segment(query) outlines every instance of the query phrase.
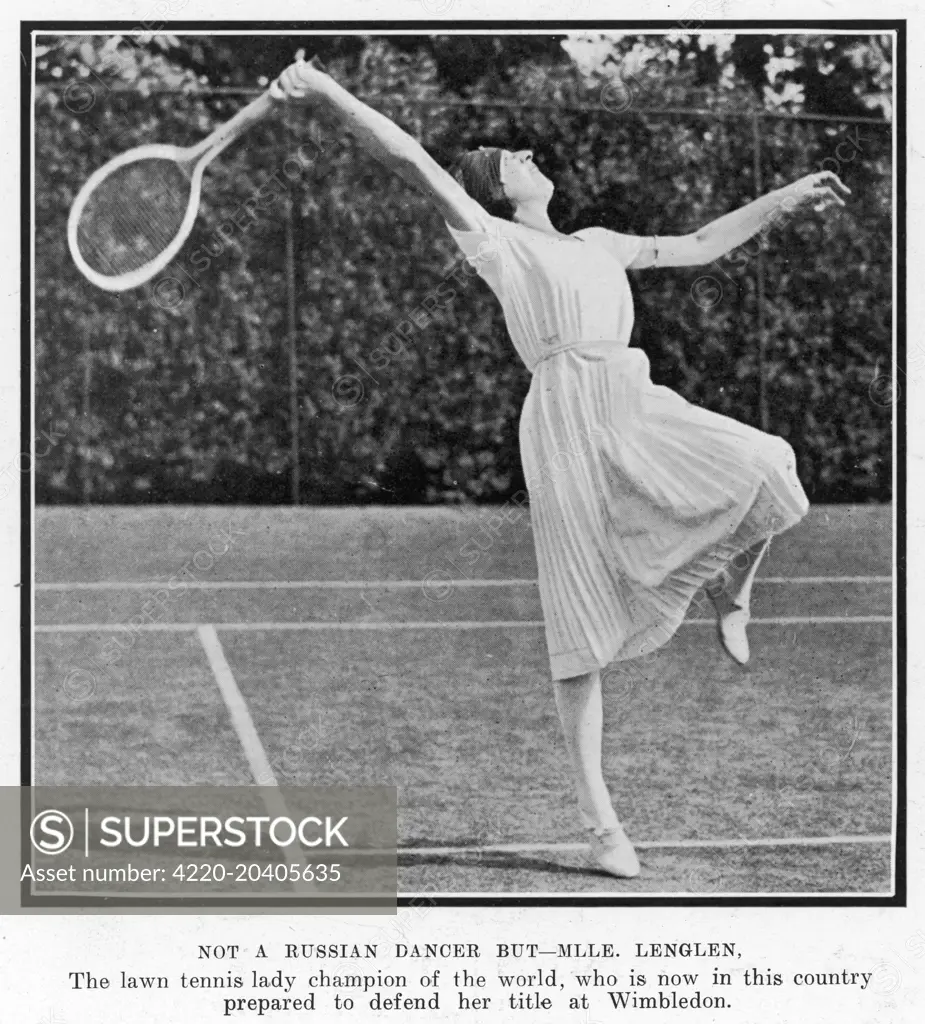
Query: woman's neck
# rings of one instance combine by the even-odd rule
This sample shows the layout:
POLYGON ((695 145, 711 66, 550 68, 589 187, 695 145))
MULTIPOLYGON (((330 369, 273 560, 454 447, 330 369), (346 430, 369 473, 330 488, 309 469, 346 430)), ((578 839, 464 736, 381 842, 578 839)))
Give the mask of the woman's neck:
POLYGON ((547 210, 547 202, 526 203, 518 205, 512 216, 514 222, 532 229, 557 236, 561 235, 550 221, 547 210))

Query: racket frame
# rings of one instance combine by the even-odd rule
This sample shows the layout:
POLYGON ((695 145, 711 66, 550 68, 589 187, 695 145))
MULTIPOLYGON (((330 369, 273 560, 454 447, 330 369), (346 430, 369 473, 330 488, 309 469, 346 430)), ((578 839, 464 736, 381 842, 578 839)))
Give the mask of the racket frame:
POLYGON ((93 173, 80 190, 73 203, 68 217, 67 238, 72 257, 80 272, 94 285, 108 292, 125 291, 142 285, 166 266, 176 255, 189 235, 198 214, 202 178, 207 165, 229 145, 271 112, 276 102, 267 90, 194 147, 179 147, 168 144, 149 144, 131 149, 113 158, 93 173), (80 252, 78 241, 78 227, 81 216, 90 196, 104 179, 126 165, 148 159, 170 160, 185 169, 192 165, 188 205, 181 225, 172 241, 154 258, 136 269, 117 275, 105 275, 88 265, 80 252))

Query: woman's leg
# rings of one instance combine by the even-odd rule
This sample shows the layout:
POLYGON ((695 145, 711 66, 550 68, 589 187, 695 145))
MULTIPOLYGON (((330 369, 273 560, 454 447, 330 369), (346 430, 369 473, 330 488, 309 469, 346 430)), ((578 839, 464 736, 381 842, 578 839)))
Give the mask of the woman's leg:
POLYGON ((707 585, 707 590, 721 615, 736 609, 749 609, 752 587, 760 564, 770 544, 770 538, 766 538, 740 553, 729 563, 720 576, 707 585))
POLYGON ((619 877, 632 877, 639 873, 639 862, 631 844, 624 834, 611 801, 602 770, 603 703, 600 672, 596 671, 564 680, 555 681, 555 699, 572 767, 582 823, 591 834, 592 852, 599 866, 619 877))
POLYGON ((760 564, 770 545, 770 538, 766 538, 753 546, 733 560, 731 567, 731 582, 727 590, 734 606, 745 609, 749 608, 752 588, 760 564))
POLYGON ((615 826, 618 822, 602 772, 603 703, 600 672, 595 672, 555 682, 555 700, 565 737, 566 746, 572 765, 581 819, 585 828, 600 832, 615 826))
POLYGON ((750 601, 752 588, 759 565, 770 544, 770 538, 766 538, 736 556, 723 571, 720 577, 706 586, 716 608, 720 641, 729 655, 740 664, 746 664, 750 657, 746 628, 750 618, 750 601))

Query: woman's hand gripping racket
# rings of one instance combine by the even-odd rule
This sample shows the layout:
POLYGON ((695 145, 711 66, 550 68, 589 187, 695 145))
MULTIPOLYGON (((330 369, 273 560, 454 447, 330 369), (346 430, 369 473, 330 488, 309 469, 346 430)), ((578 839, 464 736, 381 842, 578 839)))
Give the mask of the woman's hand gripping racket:
MULTIPOLYGON (((276 83, 196 146, 186 148, 165 144, 152 144, 134 148, 109 161, 89 178, 73 202, 68 221, 68 243, 74 262, 87 279, 104 290, 118 292, 142 285, 172 261, 191 231, 198 211, 203 173, 210 162, 228 146, 272 111, 283 96, 276 83)), ((318 70, 324 70, 315 57, 308 63, 318 70)))

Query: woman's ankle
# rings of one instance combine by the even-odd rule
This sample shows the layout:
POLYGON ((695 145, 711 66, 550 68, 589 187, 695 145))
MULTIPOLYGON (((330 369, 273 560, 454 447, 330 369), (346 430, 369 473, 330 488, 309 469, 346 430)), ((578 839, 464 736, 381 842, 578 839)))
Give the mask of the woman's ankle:
POLYGON ((622 828, 615 811, 612 810, 608 813, 591 814, 581 810, 580 815, 582 826, 585 832, 590 832, 598 836, 614 830, 622 828))
POLYGON ((717 615, 721 618, 728 614, 738 606, 732 597, 725 589, 718 592, 708 590, 707 592, 714 606, 717 615))

